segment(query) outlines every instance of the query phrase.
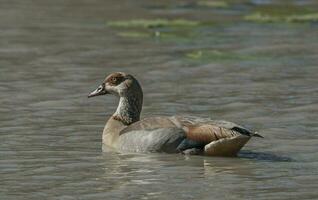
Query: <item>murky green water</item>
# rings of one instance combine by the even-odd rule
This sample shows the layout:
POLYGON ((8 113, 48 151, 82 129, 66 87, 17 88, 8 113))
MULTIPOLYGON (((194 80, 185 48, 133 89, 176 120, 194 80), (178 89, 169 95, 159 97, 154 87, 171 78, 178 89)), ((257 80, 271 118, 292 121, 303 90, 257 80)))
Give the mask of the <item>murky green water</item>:
POLYGON ((217 7, 185 1, 92 1, 58 0, 2 1, 0 8, 0 191, 0 199, 208 199, 317 199, 318 177, 318 65, 318 26, 316 22, 295 23, 287 22, 284 17, 273 23, 250 21, 243 17, 262 11, 270 13, 273 7, 287 8, 298 15, 318 12, 316 1, 292 1, 285 7, 275 1, 243 1, 239 4, 230 2, 217 7), (229 120, 254 128, 266 138, 262 140, 257 138, 248 143, 238 158, 214 158, 197 156, 187 157, 180 155, 152 154, 120 154, 112 152, 102 153, 101 134, 105 121, 115 109, 117 102, 115 97, 104 97, 88 100, 86 95, 100 83, 106 75, 116 70, 134 74, 140 80, 144 90, 144 103, 143 116, 185 114, 229 120), (199 25, 134 27, 114 27, 106 24, 119 20, 162 19, 185 19, 199 23, 199 25))

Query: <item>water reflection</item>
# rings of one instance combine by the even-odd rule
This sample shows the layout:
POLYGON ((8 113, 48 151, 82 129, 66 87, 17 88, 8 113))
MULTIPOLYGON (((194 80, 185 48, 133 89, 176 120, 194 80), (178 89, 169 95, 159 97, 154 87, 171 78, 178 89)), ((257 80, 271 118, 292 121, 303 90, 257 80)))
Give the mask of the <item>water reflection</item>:
POLYGON ((293 159, 289 157, 285 156, 276 155, 273 153, 257 152, 255 151, 243 150, 237 155, 241 158, 246 158, 259 161, 263 161, 280 162, 289 162, 293 161, 293 159))
POLYGON ((173 176, 177 177, 181 174, 185 173, 185 171, 177 171, 180 167, 188 169, 193 176, 197 176, 199 177, 216 175, 224 173, 228 173, 245 176, 253 175, 253 167, 256 163, 249 159, 244 159, 237 157, 231 158, 196 156, 191 156, 179 154, 167 154, 151 153, 147 154, 129 153, 131 154, 124 153, 120 153, 112 151, 103 152, 103 157, 108 160, 111 160, 111 166, 114 168, 109 168, 109 163, 105 171, 105 176, 110 174, 114 175, 118 174, 119 175, 128 177, 132 175, 133 177, 137 174, 143 175, 143 179, 155 181, 156 179, 148 175, 153 175, 157 172, 169 168, 169 173, 177 173, 173 176))

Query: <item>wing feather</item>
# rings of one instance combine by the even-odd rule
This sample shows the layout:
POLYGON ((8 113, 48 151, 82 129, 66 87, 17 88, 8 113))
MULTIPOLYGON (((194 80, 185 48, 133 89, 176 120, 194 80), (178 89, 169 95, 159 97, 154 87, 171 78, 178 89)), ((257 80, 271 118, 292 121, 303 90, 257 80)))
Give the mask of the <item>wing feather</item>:
POLYGON ((207 119, 183 117, 177 116, 171 117, 157 117, 145 118, 128 126, 121 131, 120 134, 121 135, 129 132, 134 133, 145 130, 150 131, 161 129, 162 130, 170 130, 169 133, 172 136, 174 134, 171 130, 174 130, 179 132, 183 132, 185 136, 183 140, 179 143, 178 149, 182 151, 193 148, 198 149, 202 149, 206 154, 213 155, 233 155, 237 153, 252 136, 257 136, 259 135, 241 126, 231 122, 223 121, 216 121, 207 119))
POLYGON ((208 124, 203 124, 205 125, 195 125, 187 126, 185 130, 186 130, 186 134, 187 138, 188 138, 195 141, 199 141, 207 143, 218 140, 224 138, 229 138, 240 135, 238 132, 232 130, 217 126, 208 124))

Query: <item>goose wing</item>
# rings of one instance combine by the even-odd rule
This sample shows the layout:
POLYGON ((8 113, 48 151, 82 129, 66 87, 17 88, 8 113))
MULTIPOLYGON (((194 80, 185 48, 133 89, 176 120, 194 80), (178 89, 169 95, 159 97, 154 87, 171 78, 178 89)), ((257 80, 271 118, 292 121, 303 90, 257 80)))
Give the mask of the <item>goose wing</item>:
POLYGON ((125 135, 129 132, 139 136, 140 140, 144 140, 140 136, 149 138, 148 134, 151 135, 152 141, 164 143, 162 137, 166 140, 170 137, 179 142, 173 142, 177 151, 181 151, 183 152, 189 149, 201 149, 206 155, 235 155, 252 136, 261 136, 243 127, 231 122, 223 121, 216 121, 208 119, 174 116, 172 117, 157 117, 147 118, 130 125, 121 131, 119 135, 126 137, 125 135))
POLYGON ((184 125, 185 135, 186 133, 186 139, 183 143, 184 145, 179 147, 183 149, 189 148, 190 144, 193 143, 192 141, 200 142, 204 144, 203 151, 205 155, 216 156, 235 156, 244 145, 248 142, 250 138, 254 136, 258 137, 262 137, 262 136, 237 124, 231 122, 225 121, 221 121, 206 119, 199 118, 179 117, 179 121, 184 125))

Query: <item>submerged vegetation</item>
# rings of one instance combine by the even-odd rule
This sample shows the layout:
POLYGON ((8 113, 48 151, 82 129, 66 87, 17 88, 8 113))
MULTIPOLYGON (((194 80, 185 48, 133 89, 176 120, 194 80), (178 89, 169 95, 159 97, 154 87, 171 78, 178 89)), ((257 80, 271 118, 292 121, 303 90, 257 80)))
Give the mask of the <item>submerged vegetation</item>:
POLYGON ((287 18, 287 22, 318 22, 318 13, 310 13, 312 14, 297 15, 291 16, 287 18))
POLYGON ((187 3, 186 6, 182 4, 171 6, 159 6, 160 9, 190 9, 194 10, 204 8, 206 12, 210 7, 212 12, 219 10, 203 21, 197 20, 189 20, 181 18, 173 19, 162 18, 148 19, 132 19, 107 22, 107 26, 114 28, 117 32, 118 36, 130 39, 147 40, 151 40, 163 42, 171 42, 177 45, 182 49, 185 46, 191 46, 191 50, 182 51, 182 58, 197 62, 209 62, 213 61, 220 62, 224 62, 242 60, 247 61, 270 58, 259 54, 248 55, 234 51, 221 50, 216 47, 219 42, 217 34, 228 24, 238 23, 246 21, 257 23, 307 23, 318 22, 318 13, 315 7, 305 6, 301 6, 293 4, 257 5, 246 4, 242 5, 243 11, 238 14, 235 1, 226 0, 228 1, 199 0, 199 1, 187 3), (203 49, 193 50, 195 45, 204 45, 203 49), (206 49, 210 42, 214 49, 206 49), (224 18, 218 16, 223 14, 228 16, 224 18), (203 38, 206 43, 202 42, 203 38))
POLYGON ((249 15, 248 15, 243 18, 248 21, 259 22, 278 22, 282 21, 281 17, 273 16, 267 15, 269 14, 254 13, 249 15))
POLYGON ((167 32, 161 32, 157 30, 154 31, 150 30, 141 30, 139 31, 131 31, 119 32, 118 35, 122 37, 133 38, 155 38, 168 40, 171 39, 175 41, 183 41, 187 39, 187 38, 191 38, 192 36, 186 34, 186 33, 182 35, 178 33, 173 31, 167 32))
POLYGON ((225 8, 229 6, 229 4, 227 2, 223 1, 218 1, 204 0, 200 0, 202 1, 199 1, 198 0, 197 5, 202 6, 210 7, 215 8, 225 8))
POLYGON ((305 6, 298 6, 294 4, 279 4, 277 5, 269 5, 257 6, 253 9, 251 14, 247 14, 244 18, 246 20, 256 22, 263 22, 286 23, 293 23, 297 22, 300 23, 313 22, 317 22, 318 20, 318 13, 316 8, 315 7, 305 6))
POLYGON ((193 60, 212 61, 210 60, 217 61, 222 61, 241 60, 248 60, 257 59, 257 57, 256 56, 252 56, 240 54, 233 52, 224 51, 216 50, 200 50, 196 51, 191 51, 193 52, 186 53, 186 57, 193 60))
POLYGON ((181 19, 170 20, 166 19, 136 19, 132 20, 120 21, 108 22, 107 25, 109 26, 123 28, 155 28, 162 27, 189 26, 196 26, 200 24, 200 22, 196 21, 181 19))
POLYGON ((267 14, 257 13, 253 13, 253 14, 245 16, 244 19, 248 21, 261 22, 285 22, 290 23, 299 22, 297 23, 306 22, 318 22, 318 13, 305 14, 301 14, 285 16, 278 16, 267 14))
POLYGON ((121 30, 116 34, 122 37, 133 38, 151 38, 168 39, 166 40, 172 39, 176 41, 183 41, 187 38, 193 37, 194 27, 204 24, 201 22, 191 20, 177 19, 172 20, 164 19, 133 19, 135 20, 120 21, 108 22, 107 25, 121 30))
POLYGON ((146 32, 130 31, 126 31, 128 32, 119 32, 118 35, 124 37, 139 38, 144 38, 154 36, 157 34, 153 34, 146 32))
MULTIPOLYGON (((190 42, 204 32, 200 31, 204 29, 206 30, 211 28, 215 25, 223 26, 228 23, 247 21, 258 23, 297 23, 318 22, 318 13, 314 7, 306 6, 300 6, 293 4, 276 4, 256 5, 251 8, 249 4, 245 4, 248 13, 243 13, 234 17, 222 18, 221 22, 217 16, 221 13, 215 13, 212 18, 204 19, 207 21, 180 19, 167 19, 163 18, 147 19, 135 19, 112 21, 107 22, 107 26, 118 29, 117 35, 128 38, 158 38, 167 40, 172 39, 176 42, 182 41, 186 41, 190 42)), ((225 11, 231 14, 232 8, 235 8, 235 1, 225 0, 200 0, 193 3, 188 3, 185 8, 195 10, 199 7, 214 8, 220 8, 229 11, 225 11)), ((180 6, 176 5, 175 6, 165 7, 165 9, 180 9, 180 6)), ((165 6, 158 6, 161 8, 165 6)), ((180 5, 184 5, 181 2, 180 5)))

